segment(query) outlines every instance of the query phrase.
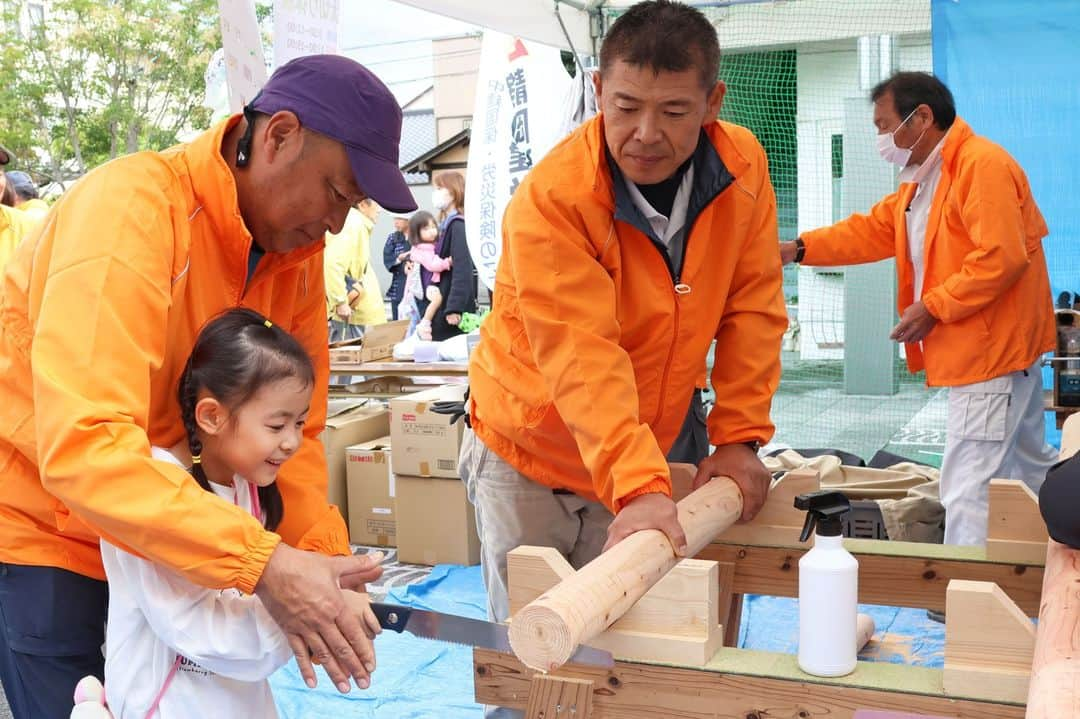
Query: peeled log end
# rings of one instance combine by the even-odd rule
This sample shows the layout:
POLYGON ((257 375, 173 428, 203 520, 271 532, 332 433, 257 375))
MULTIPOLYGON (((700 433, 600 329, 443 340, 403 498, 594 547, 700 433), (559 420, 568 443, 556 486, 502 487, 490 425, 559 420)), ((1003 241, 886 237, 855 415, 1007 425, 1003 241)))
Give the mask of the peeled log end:
POLYGON ((509 638, 512 650, 519 660, 531 669, 544 672, 554 671, 567 662, 577 648, 578 640, 574 637, 566 620, 550 607, 539 605, 530 605, 521 609, 513 618, 509 628, 509 638))

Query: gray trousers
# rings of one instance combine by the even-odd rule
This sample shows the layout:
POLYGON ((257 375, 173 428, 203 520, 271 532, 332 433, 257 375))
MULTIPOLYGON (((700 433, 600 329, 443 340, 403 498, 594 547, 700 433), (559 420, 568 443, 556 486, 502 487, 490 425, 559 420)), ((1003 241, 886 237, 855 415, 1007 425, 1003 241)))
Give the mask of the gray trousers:
MULTIPOLYGON (((481 569, 488 597, 488 616, 491 621, 505 622, 509 617, 507 553, 520 545, 555 547, 561 552, 576 570, 601 554, 613 516, 601 503, 584 499, 572 493, 564 493, 536 483, 518 472, 467 429, 464 434, 459 459, 459 471, 470 502, 474 507, 481 546, 481 569)), ((670 460, 697 463, 708 454, 708 449, 700 391, 695 391, 681 434, 669 455, 670 460)), ((489 707, 485 715, 490 719, 519 719, 524 714, 517 710, 489 707)))

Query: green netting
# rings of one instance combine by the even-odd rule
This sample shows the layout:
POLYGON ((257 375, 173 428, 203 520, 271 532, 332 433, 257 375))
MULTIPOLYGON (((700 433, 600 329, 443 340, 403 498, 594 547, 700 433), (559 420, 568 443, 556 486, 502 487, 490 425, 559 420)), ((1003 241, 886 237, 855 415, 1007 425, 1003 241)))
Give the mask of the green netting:
MULTIPOLYGON (((699 3, 718 31, 723 56, 720 74, 728 88, 720 117, 750 128, 766 148, 778 203, 780 239, 793 240, 799 232, 830 224, 853 211, 865 211, 895 186, 895 172, 875 154, 869 88, 895 69, 931 71, 930 0, 798 0, 794 2, 737 2, 699 3)), ((784 287, 791 325, 784 342, 782 381, 772 409, 777 442, 799 448, 827 447, 848 450, 869 459, 880 448, 927 463, 938 464, 944 443, 945 407, 942 393, 925 388, 924 377, 909 375, 897 347, 886 338, 896 320, 892 264, 877 269, 786 267, 784 287)))
MULTIPOLYGON (((793 240, 799 232, 828 224, 855 210, 863 211, 895 185, 893 171, 873 153, 874 129, 870 121, 869 88, 892 69, 930 70, 932 66, 929 2, 896 2, 892 0, 806 0, 796 3, 744 3, 705 10, 717 28, 724 54, 720 75, 729 88, 720 117, 751 128, 767 150, 777 200, 780 239, 793 240)), ((868 458, 881 448, 925 462, 938 463, 944 442, 944 403, 938 392, 925 388, 924 377, 909 375, 896 345, 886 340, 895 318, 891 308, 895 295, 882 282, 892 274, 891 266, 873 270, 786 268, 784 289, 792 325, 784 342, 782 382, 773 408, 777 442, 801 448, 828 447, 847 450, 868 458), (854 355, 855 346, 872 348, 854 355)))

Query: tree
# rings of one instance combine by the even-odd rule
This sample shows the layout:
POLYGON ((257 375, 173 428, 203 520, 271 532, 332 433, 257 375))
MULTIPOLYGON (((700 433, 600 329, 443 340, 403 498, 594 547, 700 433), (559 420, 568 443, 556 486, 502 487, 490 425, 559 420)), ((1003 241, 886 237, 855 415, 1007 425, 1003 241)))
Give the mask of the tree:
POLYGON ((176 143, 184 133, 207 128, 210 113, 202 106, 204 94, 204 73, 213 50, 221 44, 216 0, 51 0, 46 17, 15 34, 23 3, 0 0, 5 13, 6 37, 0 56, 0 141, 16 154, 21 168, 55 181, 66 180, 118 155, 145 149, 162 149, 176 143))

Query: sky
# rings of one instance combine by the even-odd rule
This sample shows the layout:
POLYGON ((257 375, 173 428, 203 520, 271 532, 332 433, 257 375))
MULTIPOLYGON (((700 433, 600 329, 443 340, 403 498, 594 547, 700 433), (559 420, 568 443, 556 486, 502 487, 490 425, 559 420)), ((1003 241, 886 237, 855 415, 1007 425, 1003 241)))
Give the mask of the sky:
POLYGON ((431 39, 481 31, 478 27, 388 0, 341 0, 342 19, 339 37, 339 52, 361 62, 387 83, 400 103, 404 104, 425 90, 432 82, 433 64, 431 39))

